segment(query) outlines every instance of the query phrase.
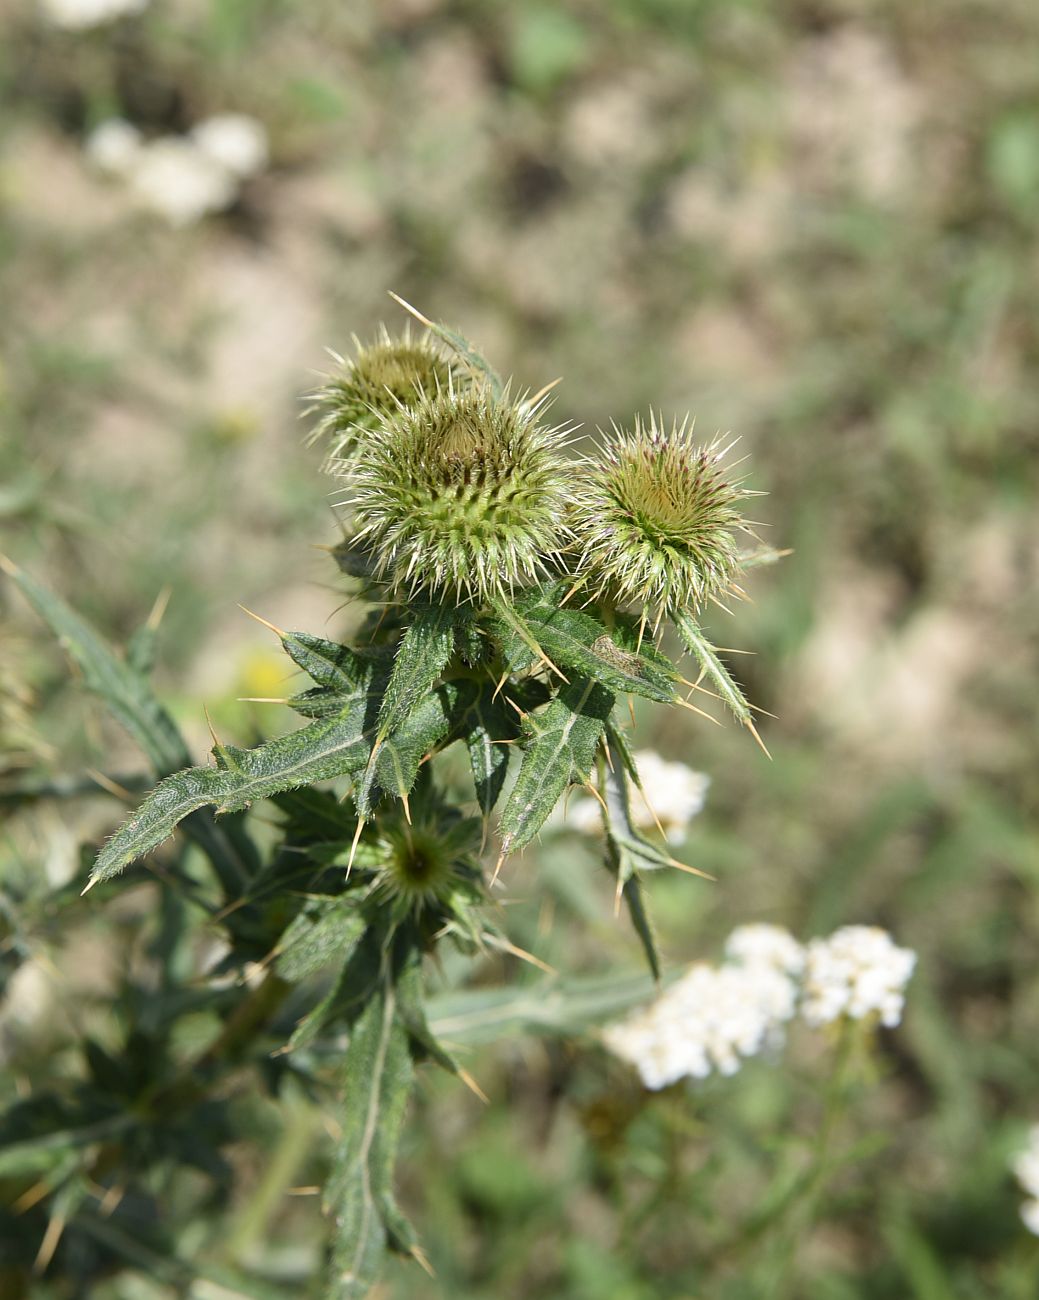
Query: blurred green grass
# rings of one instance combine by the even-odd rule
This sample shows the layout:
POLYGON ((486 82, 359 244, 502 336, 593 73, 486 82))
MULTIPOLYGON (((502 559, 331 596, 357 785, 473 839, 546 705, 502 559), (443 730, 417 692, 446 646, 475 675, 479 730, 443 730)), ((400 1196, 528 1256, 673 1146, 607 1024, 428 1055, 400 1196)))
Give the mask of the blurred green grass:
MULTIPOLYGON (((1034 1296, 1039 1261, 1019 1222, 1006 1159, 1037 1106, 1039 1011, 1036 803, 1039 354, 1039 12, 1025 0, 932 3, 640 0, 501 7, 464 0, 395 0, 386 4, 156 3, 138 21, 82 36, 46 29, 29 2, 4 8, 0 32, 0 543, 117 639, 125 639, 168 586, 159 682, 202 755, 208 739, 199 701, 237 742, 285 723, 275 706, 240 706, 237 696, 280 694, 270 646, 236 601, 288 626, 348 631, 351 617, 318 544, 336 538, 315 451, 301 445, 300 399, 332 348, 400 319, 387 288, 477 338, 494 363, 533 388, 563 374, 555 411, 593 428, 653 406, 741 436, 768 541, 794 554, 752 578, 750 601, 710 624, 721 643, 756 652, 738 660, 775 761, 770 765, 737 733, 641 710, 635 739, 712 774, 711 796, 682 853, 719 880, 655 879, 652 900, 671 962, 714 956, 732 924, 765 918, 806 937, 850 921, 878 922, 921 955, 904 1027, 889 1038, 854 1127, 886 1135, 804 1245, 799 1294, 809 1298, 1034 1296), (90 125, 117 111, 151 132, 175 130, 224 107, 256 114, 271 132, 273 164, 228 214, 180 232, 139 216, 86 165, 81 146, 90 125)), ((438 1272, 437 1284, 394 1271, 387 1295, 732 1298, 766 1295, 767 1249, 705 1269, 704 1237, 744 1210, 769 1169, 777 1129, 810 1132, 815 1105, 795 1075, 753 1063, 735 1080, 649 1102, 590 1044, 521 1041, 481 1050, 472 1065, 495 1104, 483 1111, 453 1085, 428 1079, 410 1129, 405 1191, 438 1272)), ((132 757, 78 693, 22 605, 0 589, 3 742, 9 766, 121 769, 132 757)), ((512 870, 516 940, 567 971, 637 962, 587 851, 571 838, 545 845, 552 915, 536 899, 533 854, 512 870)), ((91 803, 71 829, 41 820, 4 829, 4 870, 31 874, 41 853, 69 857, 111 814, 91 803)), ((527 978, 505 959, 481 978, 527 978)))

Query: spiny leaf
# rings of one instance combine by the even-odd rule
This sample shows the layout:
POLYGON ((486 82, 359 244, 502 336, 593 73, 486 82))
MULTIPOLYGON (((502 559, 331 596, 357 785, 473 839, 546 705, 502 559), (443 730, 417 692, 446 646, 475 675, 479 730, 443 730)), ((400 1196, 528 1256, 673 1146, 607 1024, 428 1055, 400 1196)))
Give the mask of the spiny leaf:
MULTIPOLYGON (((123 662, 91 626, 58 597, 18 567, 5 560, 4 569, 56 635, 68 655, 79 666, 85 687, 102 699, 114 717, 137 742, 157 775, 164 776, 190 764, 190 754, 171 716, 158 701, 140 665, 149 654, 140 643, 132 661, 123 662)), ((255 866, 255 852, 249 838, 240 827, 232 831, 214 826, 208 814, 190 818, 184 830, 207 854, 228 897, 240 889, 255 866)), ((147 624, 137 636, 150 640, 147 624)), ((202 806, 194 803, 187 811, 202 806)))
POLYGON ((373 659, 371 654, 364 654, 338 643, 300 632, 289 632, 281 635, 280 639, 286 652, 298 666, 309 675, 318 686, 345 693, 371 676, 373 659))
POLYGON ((157 773, 164 774, 185 766, 190 762, 190 756, 175 723, 156 698, 145 676, 118 658, 99 635, 59 597, 9 561, 5 561, 3 568, 56 635, 62 647, 82 672, 85 687, 104 701, 110 711, 146 754, 157 773))
POLYGON ((333 1026, 350 1028, 362 1014, 370 999, 376 994, 382 978, 386 935, 368 925, 360 931, 346 951, 344 962, 327 993, 297 1025, 287 1045, 287 1050, 292 1051, 309 1045, 325 1030, 333 1026))
POLYGON ((165 778, 103 846, 92 871, 91 885, 112 877, 137 858, 163 842, 189 813, 210 804, 222 812, 245 808, 251 801, 314 782, 348 775, 355 776, 363 770, 369 752, 364 733, 367 692, 359 687, 347 706, 335 717, 317 722, 251 750, 219 747, 217 768, 191 768, 165 778))
POLYGON ((525 728, 529 737, 518 776, 502 816, 503 852, 508 853, 530 842, 540 829, 569 783, 575 779, 587 779, 601 735, 614 703, 614 696, 595 681, 578 677, 564 687, 543 712, 526 719, 525 728))
POLYGON ((624 758, 612 735, 607 739, 607 752, 610 760, 603 772, 603 787, 607 841, 607 860, 616 877, 654 978, 659 980, 661 972, 660 956, 650 919, 645 907, 639 875, 639 868, 667 866, 670 862, 669 857, 641 835, 633 825, 627 786, 624 758))
POLYGON ((465 337, 459 332, 441 323, 431 321, 399 296, 391 291, 389 295, 402 306, 416 319, 457 353, 468 366, 483 375, 494 397, 501 397, 503 390, 503 384, 499 375, 465 337))
POLYGON ((378 716, 377 744, 402 727, 417 706, 430 692, 446 666, 453 650, 456 612, 452 605, 420 606, 412 623, 398 645, 392 671, 384 693, 378 716))
MULTIPOLYGON (((396 1154, 413 1077, 408 1031, 397 1014, 397 996, 389 961, 384 962, 383 974, 353 1028, 344 1067, 345 1096, 342 1129, 324 1199, 326 1212, 332 1216, 335 1225, 328 1295, 333 1300, 359 1300, 367 1294, 380 1273, 390 1234, 385 1216, 387 1206, 393 1206, 392 1180, 396 1154)), ((397 1212, 393 1215, 393 1241, 398 1242, 402 1235, 397 1212)))
POLYGON ((458 1064, 434 1036, 428 1024, 425 1011, 420 952, 416 948, 398 975, 396 983, 398 1003, 398 1015, 413 1040, 413 1044, 443 1068, 453 1074, 459 1074, 458 1064))
POLYGON ((697 660, 704 674, 712 683, 735 716, 746 726, 753 726, 751 709, 740 687, 734 680, 715 649, 692 618, 682 611, 674 615, 672 620, 683 644, 697 660))
POLYGON ((400 727, 388 736, 366 768, 354 791, 354 796, 359 813, 367 819, 371 816, 380 790, 401 800, 412 790, 424 758, 442 744, 447 736, 455 733, 467 707, 468 702, 477 689, 476 684, 468 680, 444 684, 418 704, 400 727))
POLYGON ((335 896, 310 899, 285 930, 279 942, 275 970, 283 978, 295 983, 313 974, 336 959, 345 961, 364 931, 366 923, 357 906, 356 900, 349 897, 335 896))
POLYGON ((542 607, 524 614, 527 628, 546 653, 562 668, 575 670, 597 681, 610 691, 641 696, 665 704, 673 699, 675 674, 669 665, 665 668, 643 656, 621 648, 608 634, 604 625, 584 611, 568 609, 546 609, 542 607))
POLYGON ((518 732, 516 714, 501 697, 494 698, 492 687, 488 685, 481 692, 471 707, 465 737, 477 800, 484 817, 489 815, 501 794, 507 775, 510 745, 506 743, 494 743, 513 739, 518 732))

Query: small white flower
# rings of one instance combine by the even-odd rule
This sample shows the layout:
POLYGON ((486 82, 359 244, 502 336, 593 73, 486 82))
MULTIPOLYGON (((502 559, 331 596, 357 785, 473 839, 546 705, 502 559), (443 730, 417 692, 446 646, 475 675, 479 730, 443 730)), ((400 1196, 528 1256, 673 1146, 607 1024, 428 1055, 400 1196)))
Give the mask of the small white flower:
POLYGON ((45 16, 53 25, 70 30, 85 30, 111 21, 127 14, 142 12, 149 0, 40 0, 40 6, 45 16))
POLYGON ((845 1015, 857 1020, 876 1014, 885 1026, 894 1027, 901 1021, 905 990, 916 964, 916 953, 897 947, 887 932, 877 927, 845 926, 825 939, 814 939, 807 945, 804 975, 803 1015, 811 1025, 820 1026, 845 1015))
POLYGON ((805 965, 805 951, 802 945, 784 928, 765 923, 755 923, 741 926, 732 931, 725 945, 725 957, 731 962, 747 966, 766 966, 792 976, 800 975, 805 965))
MULTIPOLYGON (((703 808, 710 783, 710 777, 679 762, 667 762, 652 750, 636 752, 634 758, 645 793, 631 785, 630 792, 632 822, 638 829, 650 831, 657 828, 658 821, 670 843, 679 843, 685 839, 689 823, 703 808)), ((567 811, 566 822, 571 828, 588 833, 594 833, 601 829, 601 815, 597 801, 589 797, 576 800, 567 811)))
POLYGON ((131 193, 142 206, 165 217, 171 224, 179 226, 191 224, 207 214, 225 209, 235 200, 238 185, 232 175, 188 138, 163 137, 144 146, 128 178, 131 193))
POLYGON ((84 150, 89 160, 100 170, 112 176, 127 176, 139 157, 142 146, 141 134, 131 123, 119 118, 112 118, 100 124, 91 131, 84 144, 84 150))
POLYGON ((1023 1203, 1021 1207, 1021 1216, 1024 1223, 1028 1230, 1039 1237, 1039 1200, 1028 1200, 1023 1203))
POLYGON ((229 113, 213 116, 197 124, 191 132, 192 141, 208 156, 238 178, 243 179, 257 174, 266 166, 269 155, 267 134, 263 125, 255 119, 243 114, 229 113))
POLYGON ((763 963, 755 967, 730 964, 715 967, 705 964, 695 965, 653 1003, 624 1022, 608 1027, 602 1035, 608 1047, 637 1068, 646 1088, 659 1089, 683 1077, 704 1078, 714 1071, 726 1077, 735 1073, 744 1060, 782 1042, 784 1023, 793 1016, 796 1004, 796 984, 779 968, 763 963))
POLYGON ((1030 1130, 1026 1147, 1016 1158, 1013 1165, 1014 1172, 1024 1191, 1031 1197, 1039 1200, 1039 1125, 1034 1125, 1030 1130))

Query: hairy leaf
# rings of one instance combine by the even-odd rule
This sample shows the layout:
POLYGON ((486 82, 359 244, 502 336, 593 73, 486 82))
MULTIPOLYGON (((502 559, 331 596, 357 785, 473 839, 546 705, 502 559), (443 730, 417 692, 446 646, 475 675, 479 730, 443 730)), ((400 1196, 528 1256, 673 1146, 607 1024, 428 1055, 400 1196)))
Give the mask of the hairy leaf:
POLYGON ((465 737, 477 800, 484 817, 489 815, 501 794, 506 779, 509 760, 510 742, 518 732, 518 719, 516 713, 501 696, 494 698, 493 688, 489 685, 483 688, 471 707, 465 731, 465 737))
POLYGON ((518 776, 502 816, 503 852, 508 853, 529 843, 540 829, 571 780, 586 780, 594 760, 595 751, 614 703, 614 696, 594 680, 578 677, 562 688, 544 711, 525 720, 524 728, 529 738, 518 776))
POLYGON ((562 670, 573 670, 596 680, 607 689, 617 693, 633 694, 667 704, 674 698, 675 672, 664 656, 658 653, 651 657, 619 645, 599 620, 582 610, 557 607, 545 600, 521 602, 512 621, 500 620, 498 630, 506 665, 511 673, 530 666, 536 658, 531 648, 532 641, 562 670))
POLYGON ((603 789, 607 838, 607 863, 616 876, 622 893, 654 978, 659 980, 661 972, 660 956, 650 918, 645 908, 639 870, 670 866, 670 856, 644 837, 635 827, 632 820, 627 785, 626 765, 622 751, 611 733, 607 741, 608 763, 604 772, 603 789))
POLYGON ((404 725, 417 706, 427 697, 446 666, 453 650, 456 612, 450 605, 419 606, 412 623, 398 645, 392 671, 379 709, 377 741, 381 742, 404 725))
MULTIPOLYGON (((82 672, 85 687, 98 696, 146 754, 156 775, 164 776, 190 764, 190 753, 172 718, 156 698, 141 665, 151 657, 153 632, 143 628, 131 643, 132 654, 123 662, 96 631, 59 598, 21 569, 5 561, 5 569, 56 635, 66 652, 82 672)), ((209 815, 192 816, 183 829, 207 854, 228 896, 232 895, 245 883, 255 866, 255 851, 243 828, 217 828, 209 815)), ((202 805, 194 804, 188 812, 202 805)))
POLYGON ((286 652, 299 667, 309 675, 318 686, 342 693, 346 693, 369 678, 372 672, 373 654, 364 654, 340 644, 299 631, 281 634, 281 642, 286 652))
POLYGON ((93 868, 91 885, 112 877, 137 858, 163 842, 189 813, 210 804, 222 812, 242 809, 252 801, 313 782, 347 775, 356 776, 363 770, 369 752, 364 733, 367 692, 359 688, 341 713, 249 750, 221 746, 217 752, 218 768, 191 768, 165 778, 104 845, 93 868))
POLYGON ((394 1245, 401 1240, 402 1230, 392 1191, 394 1165, 413 1075, 408 1031, 398 1016, 396 987, 387 961, 382 977, 353 1028, 344 1068, 345 1095, 342 1130, 324 1197, 325 1210, 334 1220, 333 1251, 328 1293, 332 1300, 356 1300, 367 1295, 381 1270, 384 1254, 391 1237, 391 1225, 386 1222, 389 1208, 394 1245))
POLYGON ((414 786, 423 760, 450 736, 457 734, 472 698, 478 688, 474 682, 463 680, 442 685, 418 704, 400 727, 387 737, 367 765, 354 793, 358 810, 365 819, 371 817, 380 790, 399 799, 405 799, 414 786))
POLYGON ((156 773, 165 774, 189 764, 190 756, 175 723, 156 698, 145 676, 118 657, 98 634, 58 596, 44 587, 19 567, 5 561, 5 570, 40 616, 47 622, 65 651, 81 671, 85 687, 104 701, 109 710, 145 753, 156 773))
POLYGON ((279 942, 275 970, 283 978, 295 983, 313 974, 333 961, 346 959, 364 932, 366 923, 357 906, 356 900, 349 897, 336 896, 309 899, 284 932, 279 942))
POLYGON ((685 612, 673 615, 673 622, 685 647, 697 660, 704 675, 710 680, 733 713, 745 725, 752 725, 752 713, 741 687, 737 684, 720 658, 717 651, 711 644, 697 624, 685 612))

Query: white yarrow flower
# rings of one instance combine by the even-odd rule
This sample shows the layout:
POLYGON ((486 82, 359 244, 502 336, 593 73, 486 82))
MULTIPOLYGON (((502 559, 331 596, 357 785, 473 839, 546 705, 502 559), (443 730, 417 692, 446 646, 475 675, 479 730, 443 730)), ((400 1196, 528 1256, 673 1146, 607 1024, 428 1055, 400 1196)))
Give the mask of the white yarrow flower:
POLYGON ((1022 1188, 1029 1198, 1021 1206, 1021 1218, 1030 1232, 1039 1235, 1039 1123, 1031 1128, 1025 1149, 1018 1155, 1013 1164, 1013 1170, 1022 1188))
POLYGON ((142 206, 165 217, 172 225, 182 226, 190 224, 207 214, 225 209, 235 200, 238 187, 234 177, 188 138, 163 137, 144 146, 128 178, 131 193, 142 206))
POLYGON ((131 123, 119 118, 112 118, 100 124, 91 131, 84 144, 84 150, 89 160, 100 170, 111 176, 127 176, 138 159, 142 148, 141 133, 131 123))
POLYGON ((256 175, 266 166, 269 155, 267 132, 261 122, 244 114, 228 113, 213 116, 197 124, 191 132, 191 138, 198 147, 214 161, 238 178, 243 179, 256 175))
MULTIPOLYGON (((633 756, 646 794, 633 786, 629 786, 632 822, 639 830, 654 831, 659 823, 670 843, 679 843, 685 839, 689 823, 703 808, 710 783, 710 777, 681 763, 664 760, 654 750, 639 751, 633 756)), ((601 829, 600 805, 592 797, 574 800, 566 815, 567 824, 573 829, 592 834, 601 829)))
POLYGON ((613 1052, 636 1067, 646 1088, 659 1089, 684 1077, 703 1079, 714 1071, 726 1077, 736 1073, 743 1061, 782 1041, 784 1023, 793 1016, 796 1005, 796 985, 783 971, 763 963, 757 966, 697 964, 648 1007, 604 1031, 604 1041, 613 1052))
POLYGON ((803 1014, 809 1024, 820 1026, 846 1015, 854 1019, 862 1019, 875 1014, 886 1027, 899 1025, 903 1009, 905 989, 916 965, 916 953, 897 947, 887 932, 878 927, 846 926, 825 939, 814 939, 807 945, 804 975, 803 1014))
POLYGON ((114 20, 125 15, 140 12, 147 7, 148 0, 40 0, 40 6, 45 16, 53 25, 70 30, 85 30, 114 20))
POLYGON ((767 966, 791 976, 797 976, 802 972, 805 962, 805 951, 802 945, 784 928, 765 923, 755 923, 741 926, 732 931, 725 945, 725 954, 728 961, 747 966, 767 966))

